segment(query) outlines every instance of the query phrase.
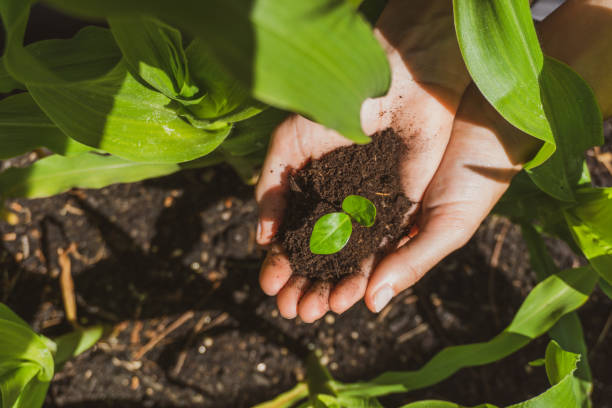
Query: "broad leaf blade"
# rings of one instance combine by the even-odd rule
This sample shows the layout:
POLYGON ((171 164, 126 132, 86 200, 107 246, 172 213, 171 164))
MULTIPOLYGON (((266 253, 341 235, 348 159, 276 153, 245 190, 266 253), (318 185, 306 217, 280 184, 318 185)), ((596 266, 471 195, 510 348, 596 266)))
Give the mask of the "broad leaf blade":
POLYGON ((67 334, 54 339, 57 349, 54 358, 56 367, 60 366, 70 359, 79 355, 96 344, 104 334, 104 327, 100 325, 79 329, 67 334))
POLYGON ((26 168, 12 168, 0 173, 0 191, 3 198, 11 198, 15 197, 32 198, 45 197, 61 193, 75 187, 86 188, 99 188, 116 183, 134 182, 148 178, 161 176, 173 173, 181 169, 178 164, 149 163, 133 162, 113 156, 104 156, 92 153, 85 153, 71 157, 51 156, 40 160, 26 168))
POLYGON ((63 86, 27 85, 36 102, 63 132, 82 143, 130 160, 140 161, 174 163, 191 160, 209 153, 221 144, 231 129, 230 124, 213 131, 209 131, 195 128, 180 118, 170 106, 170 100, 165 96, 142 85, 126 72, 125 65, 119 64, 113 72, 98 80, 63 86))
POLYGON ((40 109, 28 93, 22 93, 0 100, 0 159, 5 159, 26 153, 37 148, 45 147, 58 154, 69 155, 91 150, 92 149, 66 136, 40 109))
POLYGON ((488 342, 449 347, 442 350, 419 370, 402 372, 388 372, 368 382, 351 384, 334 383, 334 387, 336 391, 345 395, 378 396, 391 393, 406 392, 426 387, 437 383, 449 377, 462 368, 484 365, 498 360, 515 352, 535 338, 545 333, 564 315, 580 307, 587 299, 597 281, 597 274, 589 267, 562 271, 556 275, 552 275, 536 286, 526 298, 510 325, 500 334, 488 342))
POLYGON ((186 56, 180 31, 160 21, 146 17, 138 17, 126 18, 116 17, 109 20, 111 30, 125 58, 132 75, 142 80, 169 98, 190 103, 197 103, 199 89, 191 80, 186 56))
POLYGON ((576 242, 593 267, 608 283, 612 283, 612 188, 600 189, 588 188, 577 191, 577 204, 564 210, 564 216, 576 242))
POLYGON ((459 43, 470 74, 483 94, 505 119, 521 130, 543 141, 544 145, 532 160, 526 166, 537 185, 547 193, 560 200, 573 201, 573 190, 581 177, 581 161, 585 149, 603 142, 603 136, 601 115, 593 92, 581 77, 564 64, 544 56, 540 48, 527 1, 454 0, 455 20, 459 43))
POLYGON ((316 221, 312 233, 310 240, 310 249, 313 254, 332 254, 338 252, 347 244, 352 232, 352 225, 350 216, 344 213, 337 212, 324 215, 316 221))
POLYGON ((373 35, 370 27, 349 3, 339 0, 319 0, 287 2, 283 0, 212 0, 205 3, 195 0, 186 0, 171 2, 160 0, 53 0, 52 3, 67 11, 100 16, 134 15, 142 13, 151 14, 191 33, 207 43, 219 61, 250 89, 255 97, 261 101, 280 108, 302 113, 358 142, 370 141, 361 130, 360 117, 361 104, 367 98, 384 94, 390 83, 390 72, 385 54, 373 35))
POLYGON ((376 217, 376 207, 371 201, 363 197, 355 195, 349 195, 343 200, 342 209, 347 213, 357 222, 363 226, 370 227, 374 225, 376 217))
POLYGON ((39 58, 22 45, 24 32, 31 1, 7 0, 0 3, 0 11, 7 30, 7 45, 4 60, 6 66, 11 74, 25 84, 36 102, 50 119, 67 135, 84 144, 133 160, 153 162, 178 162, 191 160, 203 156, 217 147, 229 133, 230 125, 213 131, 197 130, 176 115, 169 98, 141 84, 128 74, 125 64, 119 64, 110 72, 99 78, 82 80, 73 82, 62 78, 60 70, 53 69, 48 62, 39 58))
POLYGON ((545 356, 547 376, 551 385, 555 385, 562 381, 565 377, 573 372, 576 368, 577 363, 581 357, 577 354, 567 352, 562 349, 556 341, 552 340, 547 347, 545 356))

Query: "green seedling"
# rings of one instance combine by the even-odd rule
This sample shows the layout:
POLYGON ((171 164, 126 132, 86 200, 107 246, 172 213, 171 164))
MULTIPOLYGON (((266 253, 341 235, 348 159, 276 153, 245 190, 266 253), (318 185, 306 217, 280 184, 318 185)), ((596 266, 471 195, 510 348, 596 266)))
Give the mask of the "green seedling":
POLYGON ((348 242, 352 233, 352 219, 364 227, 370 227, 374 225, 376 214, 376 207, 371 201, 363 197, 356 195, 349 195, 343 200, 342 207, 343 212, 336 212, 327 214, 318 219, 314 226, 310 241, 310 249, 312 253, 325 255, 336 253, 342 249, 348 242))

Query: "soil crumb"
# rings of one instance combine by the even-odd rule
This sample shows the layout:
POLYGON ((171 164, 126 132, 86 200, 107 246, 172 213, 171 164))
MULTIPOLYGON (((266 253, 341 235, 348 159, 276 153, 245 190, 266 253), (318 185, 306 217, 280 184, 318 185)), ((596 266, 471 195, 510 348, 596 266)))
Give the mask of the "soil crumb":
POLYGON ((337 149, 309 163, 299 171, 290 174, 290 191, 285 219, 278 233, 278 240, 288 255, 293 271, 300 275, 321 280, 337 281, 345 275, 359 271, 362 261, 372 254, 377 254, 397 242, 408 233, 409 226, 406 221, 406 215, 413 204, 401 191, 399 176, 400 160, 404 160, 408 152, 404 143, 393 130, 388 129, 373 136, 373 141, 365 145, 354 145, 337 149), (367 228, 353 222, 353 233, 347 245, 338 253, 330 255, 318 255, 310 252, 309 241, 315 222, 322 216, 330 212, 341 211, 341 204, 344 198, 352 194, 362 195, 372 201, 377 209, 377 217, 374 226, 367 228))

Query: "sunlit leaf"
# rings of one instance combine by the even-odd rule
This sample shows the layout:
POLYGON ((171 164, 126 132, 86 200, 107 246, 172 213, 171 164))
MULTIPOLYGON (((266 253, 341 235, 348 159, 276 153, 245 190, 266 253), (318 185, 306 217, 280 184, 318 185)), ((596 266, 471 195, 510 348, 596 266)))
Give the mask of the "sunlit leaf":
POLYGON ((612 283, 612 188, 601 189, 590 188, 579 190, 576 195, 577 201, 576 205, 566 208, 563 213, 576 242, 593 267, 608 283, 612 283))
POLYGON ((454 0, 455 22, 459 43, 467 66, 473 79, 483 94, 505 119, 521 130, 543 141, 543 146, 534 158, 526 166, 530 176, 541 189, 559 200, 574 201, 573 190, 581 177, 583 152, 591 146, 603 143, 602 118, 593 92, 580 76, 563 63, 544 56, 540 48, 527 1, 463 0, 454 0))
POLYGON ((437 383, 449 377, 462 368, 484 365, 496 361, 513 353, 527 344, 533 339, 547 332, 562 316, 575 310, 585 302, 597 282, 597 274, 589 267, 565 270, 546 278, 532 290, 523 303, 509 326, 500 334, 488 342, 470 344, 445 348, 435 356, 419 370, 400 372, 387 372, 370 381, 352 384, 334 383, 334 390, 345 395, 377 396, 420 389, 437 383))
POLYGON ((349 195, 342 201, 342 209, 352 217, 357 222, 363 226, 370 227, 375 224, 376 214, 376 207, 371 201, 363 197, 356 195, 349 195))
POLYGON ((90 153, 82 153, 82 154, 69 157, 64 157, 55 155, 40 160, 26 168, 11 168, 0 173, 0 192, 4 198, 15 197, 32 198, 45 197, 61 193, 75 187, 86 188, 99 188, 116 183, 134 182, 148 178, 161 176, 173 173, 181 169, 180 165, 174 164, 133 162, 114 156, 106 156, 90 153))
POLYGON ((344 213, 338 212, 334 212, 323 216, 316 221, 310 240, 310 249, 313 254, 332 254, 338 252, 347 244, 352 232, 352 225, 350 216, 344 213))
POLYGON ((0 100, 0 159, 5 159, 26 153, 37 148, 45 147, 58 154, 69 155, 92 149, 66 136, 40 109, 28 93, 22 93, 0 100))
POLYGON ((390 74, 386 57, 369 26, 350 4, 342 0, 316 0, 287 2, 283 0, 212 0, 204 3, 196 0, 181 0, 170 2, 163 0, 54 0, 50 2, 65 10, 83 14, 102 16, 153 15, 189 32, 206 43, 216 58, 261 101, 280 108, 302 113, 356 141, 365 142, 369 140, 361 130, 360 115, 361 104, 367 98, 384 94, 390 83, 390 74))
POLYGON ((100 340, 104 333, 104 327, 100 325, 77 329, 74 331, 54 339, 57 349, 54 356, 54 359, 56 367, 60 366, 70 359, 79 355, 90 348, 100 340))
POLYGON ((32 1, 7 0, 0 3, 0 11, 7 30, 7 43, 4 62, 10 74, 25 84, 36 102, 50 119, 68 136, 86 145, 112 153, 131 160, 175 163, 194 159, 209 153, 221 143, 230 131, 230 125, 214 131, 196 129, 177 116, 176 112, 170 105, 171 99, 141 84, 128 74, 125 64, 119 64, 110 72, 98 78, 74 81, 65 79, 45 61, 22 46, 24 32, 28 17, 29 5, 32 1))

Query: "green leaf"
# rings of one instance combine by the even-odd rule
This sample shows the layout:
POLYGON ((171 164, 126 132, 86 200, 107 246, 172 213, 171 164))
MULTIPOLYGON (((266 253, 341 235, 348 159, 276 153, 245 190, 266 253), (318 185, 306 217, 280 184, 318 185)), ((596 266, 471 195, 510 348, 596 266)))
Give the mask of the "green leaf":
POLYGON ((302 382, 297 384, 294 388, 279 395, 273 399, 269 401, 258 404, 251 408, 292 408, 295 404, 308 396, 308 386, 302 382))
POLYGON ((546 365, 545 364, 545 360, 544 358, 540 358, 529 362, 528 365, 532 367, 537 367, 546 365))
POLYGON ((246 119, 250 115, 255 114, 263 109, 262 104, 251 99, 249 89, 244 84, 237 80, 219 64, 206 43, 200 39, 195 39, 186 50, 187 57, 194 79, 207 93, 198 104, 188 106, 187 108, 196 118, 203 119, 213 122, 217 120, 235 122, 241 118, 246 119))
POLYGON ((576 365, 580 358, 578 354, 567 352, 562 349, 557 342, 552 339, 547 347, 545 356, 546 366, 546 372, 551 385, 555 385, 562 381, 566 376, 570 374, 576 369, 576 365))
MULTIPOLYGON (((577 313, 573 312, 564 316, 550 329, 549 334, 552 339, 559 343, 563 349, 573 353, 577 353, 581 357, 575 375, 577 377, 575 394, 581 403, 582 407, 590 407, 590 396, 593 387, 592 382, 592 377, 588 359, 588 354, 581 323, 577 313)), ((542 280, 551 275, 558 273, 559 271, 545 245, 541 235, 529 224, 523 224, 521 227, 530 255, 531 264, 536 273, 538 280, 542 280)))
POLYGON ((5 305, 2 303, 0 303, 0 320, 4 320, 12 322, 22 326, 29 329, 30 326, 22 319, 9 308, 5 305))
POLYGON ((30 381, 26 386, 23 391, 16 403, 15 408, 42 408, 50 383, 49 381, 41 381, 36 378, 30 381))
POLYGON ((611 285, 604 280, 602 280, 599 282, 599 286, 602 291, 605 294, 611 299, 612 299, 612 285, 611 285))
POLYGON ((553 59, 546 57, 540 79, 543 108, 552 129, 556 144, 556 151, 547 161, 535 168, 527 164, 527 171, 532 180, 544 191, 556 198, 566 201, 571 201, 575 199, 573 191, 580 183, 583 172, 584 152, 592 146, 603 144, 603 123, 602 116, 596 101, 595 95, 583 79, 566 65, 553 59))
POLYGON ((208 45, 217 59, 261 101, 276 107, 301 113, 325 125, 358 142, 370 141, 361 128, 360 117, 361 104, 366 98, 379 96, 385 93, 390 83, 390 73, 386 56, 373 34, 371 28, 347 1, 341 0, 317 0, 288 2, 283 0, 212 0, 204 3, 196 0, 181 0, 173 2, 162 0, 54 0, 50 2, 65 10, 88 15, 110 16, 150 14, 192 34, 208 45))
POLYGON ((22 93, 0 100, 0 159, 5 159, 23 154, 38 148, 44 147, 56 153, 64 155, 71 155, 92 149, 68 137, 56 127, 40 109, 28 93, 22 93))
POLYGON ((84 188, 99 188, 116 183, 123 183, 139 181, 148 178, 157 177, 173 173, 181 169, 181 165, 173 164, 133 162, 114 156, 105 156, 92 153, 84 153, 70 157, 64 157, 55 155, 40 160, 26 168, 12 168, 0 173, 0 194, 5 198, 12 198, 16 197, 31 198, 45 197, 61 193, 75 187, 84 188))
POLYGON ((176 112, 169 107, 170 99, 142 85, 127 73, 124 65, 120 63, 114 71, 99 80, 64 86, 49 86, 42 84, 28 84, 28 88, 36 101, 56 125, 66 134, 84 144, 98 148, 129 160, 139 161, 173 163, 191 160, 209 153, 221 144, 232 128, 228 124, 218 130, 210 131, 195 128, 177 116, 176 112))
POLYGON ((580 76, 563 63, 544 56, 540 48, 527 1, 454 0, 455 22, 459 43, 467 66, 473 79, 483 94, 505 119, 521 130, 543 141, 543 146, 526 167, 535 183, 547 193, 560 200, 573 201, 573 190, 581 176, 583 151, 594 145, 603 143, 603 131, 601 115, 593 92, 580 76))
POLYGON ((335 391, 344 395, 377 396, 420 389, 437 383, 449 377, 462 368, 484 365, 496 361, 509 355, 523 347, 533 339, 547 332, 562 316, 575 310, 585 302, 597 282, 598 276, 589 266, 563 271, 547 278, 536 286, 528 295, 509 326, 500 334, 488 342, 449 347, 442 350, 420 369, 415 371, 395 372, 387 372, 368 382, 350 384, 334 383, 335 391))
POLYGON ((344 213, 334 212, 323 216, 316 221, 310 240, 310 249, 313 254, 332 254, 338 252, 347 244, 352 232, 352 225, 350 216, 344 213))
POLYGON ((67 361, 72 358, 77 356, 90 348, 97 343, 100 338, 104 335, 105 327, 100 325, 94 326, 75 330, 75 331, 59 337, 53 340, 57 347, 57 350, 54 356, 56 367, 60 367, 67 361))
MULTIPOLYGON (((103 76, 112 70, 121 60, 121 53, 108 29, 94 26, 89 26, 80 30, 72 39, 53 39, 36 42, 26 46, 27 53, 40 61, 44 61, 45 65, 56 74, 58 78, 71 82, 93 79, 103 76)), ((0 82, 4 81, 4 77, 9 75, 3 63, 0 69, 0 82)), ((26 89, 22 83, 18 82, 19 86, 13 89, 26 89)), ((20 72, 19 78, 23 78, 20 72)))
POLYGON ((376 207, 371 201, 363 197, 356 195, 349 195, 343 200, 342 209, 347 213, 357 222, 363 226, 370 227, 374 225, 376 217, 376 207))
POLYGON ((197 103, 202 98, 197 94, 201 91, 191 80, 186 56, 180 31, 158 20, 146 17, 135 17, 127 18, 118 17, 109 19, 109 24, 113 35, 125 58, 131 74, 135 77, 139 78, 169 98, 188 103, 197 103))
POLYGON ((593 188, 580 189, 576 194, 577 204, 564 210, 564 216, 576 242, 593 267, 607 283, 612 283, 612 188, 599 189, 593 188))
POLYGON ((272 108, 268 108, 263 112, 252 118, 234 124, 231 133, 223 143, 222 148, 227 152, 235 156, 245 156, 258 151, 266 150, 271 134, 282 121, 287 117, 289 113, 272 108))
MULTIPOLYGON (((580 406, 573 393, 573 382, 575 379, 573 376, 579 356, 564 350, 551 340, 547 348, 545 362, 547 373, 553 375, 554 381, 551 380, 552 386, 548 390, 541 394, 524 402, 509 406, 506 408, 576 408, 580 406)), ((461 405, 444 401, 427 400, 411 403, 403 406, 400 408, 468 408, 461 405)), ((482 404, 471 408, 498 408, 497 406, 490 404, 482 404)))
POLYGON ((29 328, 11 321, 0 319, 0 361, 6 363, 13 362, 19 365, 25 361, 29 361, 38 365, 40 373, 39 378, 44 381, 49 381, 53 375, 53 361, 51 352, 46 346, 45 342, 35 333, 29 328))
POLYGON ((201 157, 216 148, 229 133, 230 126, 213 131, 196 129, 177 116, 176 111, 171 108, 169 98, 141 84, 128 74, 125 64, 119 64, 110 72, 99 78, 72 82, 64 79, 44 61, 22 46, 23 35, 31 1, 7 0, 0 3, 0 12, 7 28, 7 45, 4 60, 6 67, 13 76, 25 83, 35 101, 47 115, 65 134, 82 143, 132 160, 176 163, 201 157))
POLYGON ((0 377, 0 391, 2 398, 2 407, 15 408, 19 406, 17 402, 24 391, 28 383, 32 381, 37 376, 41 369, 39 365, 33 363, 25 362, 20 365, 14 370, 0 377))

